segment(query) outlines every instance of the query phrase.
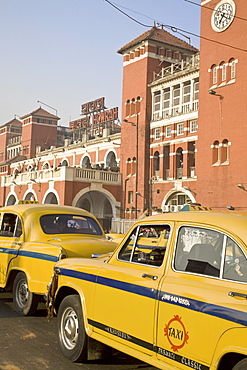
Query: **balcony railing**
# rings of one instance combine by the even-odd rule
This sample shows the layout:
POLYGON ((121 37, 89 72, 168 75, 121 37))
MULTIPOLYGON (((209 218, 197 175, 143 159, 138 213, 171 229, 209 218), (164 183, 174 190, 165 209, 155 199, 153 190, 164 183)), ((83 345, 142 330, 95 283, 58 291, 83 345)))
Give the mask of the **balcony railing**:
POLYGON ((171 64, 170 66, 163 68, 162 69, 159 73, 156 73, 154 72, 153 80, 155 81, 162 78, 173 75, 174 74, 183 71, 187 70, 187 71, 193 68, 199 68, 200 58, 200 54, 198 53, 194 55, 187 61, 183 61, 183 60, 180 62, 171 64))
POLYGON ((199 105, 199 104, 198 100, 196 100, 191 103, 185 103, 181 105, 169 108, 164 109, 166 110, 161 111, 157 111, 153 113, 152 118, 153 121, 157 121, 163 119, 169 119, 169 118, 184 114, 186 114, 198 111, 199 105))
POLYGON ((52 180, 55 181, 70 181, 91 183, 92 182, 102 183, 111 185, 121 185, 121 173, 117 172, 109 171, 111 170, 106 171, 91 169, 87 169, 76 167, 70 167, 62 166, 56 170, 50 169, 20 173, 16 175, 11 175, 5 176, 4 181, 4 185, 7 186, 14 184, 22 185, 28 183, 45 183, 52 180))

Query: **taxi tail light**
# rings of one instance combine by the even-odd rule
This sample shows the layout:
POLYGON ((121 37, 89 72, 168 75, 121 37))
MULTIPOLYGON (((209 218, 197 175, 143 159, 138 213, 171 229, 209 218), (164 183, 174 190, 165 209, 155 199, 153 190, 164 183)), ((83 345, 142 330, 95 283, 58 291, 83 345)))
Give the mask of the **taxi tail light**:
POLYGON ((59 256, 59 260, 61 260, 67 258, 67 255, 65 253, 61 253, 59 256))

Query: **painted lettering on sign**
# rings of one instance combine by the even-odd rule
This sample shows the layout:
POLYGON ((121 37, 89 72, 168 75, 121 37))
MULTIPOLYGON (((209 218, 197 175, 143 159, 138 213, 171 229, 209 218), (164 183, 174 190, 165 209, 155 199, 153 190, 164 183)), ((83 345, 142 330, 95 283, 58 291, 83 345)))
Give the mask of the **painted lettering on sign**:
POLYGON ((171 346, 171 349, 175 351, 176 352, 180 349, 184 347, 184 345, 188 343, 189 336, 184 324, 183 323, 181 319, 182 318, 177 315, 175 315, 168 323, 165 327, 164 330, 164 334, 167 338, 171 346))
POLYGON ((190 303, 188 299, 184 298, 178 296, 165 293, 161 296, 161 300, 163 301, 174 302, 179 304, 180 305, 186 306, 190 306, 190 303))

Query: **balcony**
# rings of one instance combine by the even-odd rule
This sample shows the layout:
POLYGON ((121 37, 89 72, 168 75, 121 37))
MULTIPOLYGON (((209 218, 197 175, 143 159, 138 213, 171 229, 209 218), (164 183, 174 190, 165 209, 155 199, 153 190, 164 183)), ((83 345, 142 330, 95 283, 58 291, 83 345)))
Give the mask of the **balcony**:
POLYGON ((109 171, 111 170, 105 171, 92 169, 88 169, 76 167, 70 167, 62 166, 56 170, 50 169, 20 173, 16 175, 9 175, 4 177, 4 184, 1 186, 20 185, 24 185, 30 183, 37 183, 41 184, 50 181, 66 181, 86 183, 98 183, 110 185, 114 185, 121 186, 121 173, 117 172, 109 171))
POLYGON ((163 119, 168 119, 181 115, 197 112, 199 107, 199 103, 198 100, 196 100, 189 103, 185 103, 181 105, 169 108, 162 111, 159 111, 153 112, 152 118, 152 122, 157 121, 163 119))
POLYGON ((192 70, 197 69, 199 68, 200 60, 200 54, 198 53, 190 57, 187 61, 183 61, 171 64, 170 66, 160 69, 162 70, 158 73, 154 72, 153 79, 153 81, 158 81, 156 80, 162 79, 166 77, 170 77, 172 75, 176 74, 176 73, 185 71, 188 72, 192 70))

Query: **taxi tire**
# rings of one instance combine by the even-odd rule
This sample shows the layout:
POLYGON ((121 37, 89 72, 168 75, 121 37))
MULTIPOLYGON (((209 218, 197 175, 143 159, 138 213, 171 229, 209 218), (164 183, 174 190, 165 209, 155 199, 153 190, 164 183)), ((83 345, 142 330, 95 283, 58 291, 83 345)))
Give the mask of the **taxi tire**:
POLYGON ((82 310, 80 299, 78 295, 70 295, 64 298, 59 308, 57 318, 58 338, 60 349, 63 355, 68 359, 73 362, 85 362, 87 359, 87 337, 84 326, 82 310), (66 332, 66 327, 70 329, 66 332))
POLYGON ((17 313, 23 316, 33 315, 36 311, 39 303, 40 297, 37 295, 33 293, 28 290, 28 286, 27 279, 25 273, 21 272, 19 272, 16 276, 14 280, 13 287, 13 301, 15 309, 17 313))
POLYGON ((242 360, 234 366, 232 370, 246 370, 247 368, 247 360, 246 358, 242 360))

